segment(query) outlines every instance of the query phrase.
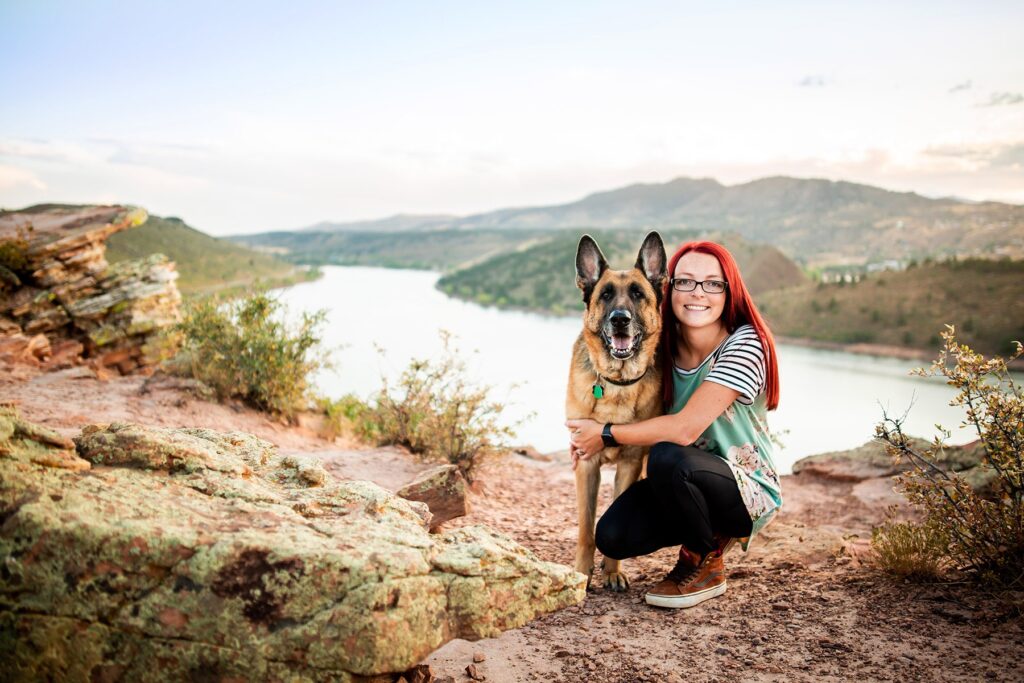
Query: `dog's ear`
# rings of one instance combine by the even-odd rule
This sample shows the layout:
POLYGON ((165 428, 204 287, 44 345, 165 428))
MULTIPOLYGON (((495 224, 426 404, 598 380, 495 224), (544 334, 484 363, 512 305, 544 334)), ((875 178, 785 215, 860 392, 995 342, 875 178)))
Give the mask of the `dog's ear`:
POLYGON ((576 285, 583 291, 583 301, 588 304, 590 297, 595 285, 608 266, 603 254, 595 241, 588 235, 583 235, 580 240, 577 251, 576 260, 576 285))
POLYGON ((667 258, 663 242, 658 232, 652 231, 646 237, 640 249, 635 267, 640 270, 651 284, 656 292, 659 304, 663 294, 664 286, 667 275, 667 258))

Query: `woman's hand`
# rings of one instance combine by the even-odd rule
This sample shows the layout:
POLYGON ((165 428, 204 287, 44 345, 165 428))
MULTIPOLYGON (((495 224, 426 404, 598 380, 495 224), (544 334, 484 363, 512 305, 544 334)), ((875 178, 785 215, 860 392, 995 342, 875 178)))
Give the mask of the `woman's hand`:
POLYGON ((590 419, 574 419, 565 421, 565 425, 570 431, 571 436, 570 451, 574 470, 580 460, 587 460, 603 450, 604 445, 601 433, 604 425, 590 419))

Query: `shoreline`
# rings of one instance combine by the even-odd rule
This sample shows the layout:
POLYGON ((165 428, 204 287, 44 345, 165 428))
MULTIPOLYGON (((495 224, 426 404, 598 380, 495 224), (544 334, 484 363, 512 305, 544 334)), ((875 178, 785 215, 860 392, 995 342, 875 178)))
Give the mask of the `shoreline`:
MULTIPOLYGON (((935 360, 938 350, 931 352, 920 349, 891 345, 864 343, 850 343, 834 342, 782 336, 775 336, 778 343, 808 348, 845 352, 854 354, 906 360, 921 360, 930 366, 931 362, 935 360)), ((1024 372, 1024 356, 1014 361, 1007 361, 1007 366, 1011 372, 1024 372)))
MULTIPOLYGON (((902 346, 862 342, 858 343, 846 343, 776 335, 775 339, 779 343, 808 348, 843 352, 861 355, 908 360, 920 360, 928 367, 936 357, 939 349, 929 350, 902 346)), ((415 268, 398 268, 402 270, 415 270, 434 273, 439 277, 434 284, 435 289, 449 298, 486 309, 490 309, 513 313, 526 313, 549 319, 578 320, 583 311, 557 313, 546 309, 508 305, 502 306, 492 302, 482 303, 473 299, 447 292, 437 284, 445 273, 438 271, 415 268)), ((1024 356, 1015 361, 1007 362, 1008 368, 1014 373, 1024 373, 1024 356)), ((324 266, 348 267, 393 268, 386 266, 359 264, 346 265, 331 263, 324 266)))
POLYGON ((935 358, 935 354, 921 349, 891 345, 867 343, 847 343, 791 337, 779 335, 774 338, 778 343, 808 348, 838 351, 857 354, 908 360, 924 360, 929 361, 935 358))
MULTIPOLYGON (((938 348, 932 351, 910 347, 862 342, 858 343, 844 343, 776 335, 775 339, 778 343, 808 348, 844 352, 853 354, 905 360, 921 360, 928 367, 938 354, 938 348)), ((450 298, 479 306, 486 309, 495 309, 503 311, 534 314, 545 318, 568 319, 576 320, 582 312, 574 314, 560 314, 544 309, 513 306, 502 306, 492 303, 484 304, 474 300, 446 292, 442 288, 435 285, 436 289, 450 298)), ((1014 361, 1008 361, 1007 366, 1013 372, 1024 373, 1024 356, 1014 361)))
MULTIPOLYGON (((858 343, 835 342, 775 335, 775 340, 780 343, 807 348, 836 351, 861 355, 908 360, 921 360, 928 366, 937 357, 938 349, 932 351, 910 347, 862 342, 858 343)), ((582 312, 575 314, 560 314, 544 309, 513 306, 502 306, 492 303, 484 304, 474 300, 446 292, 435 284, 436 289, 450 298, 479 306, 486 309, 533 314, 548 318, 567 319, 577 319, 582 312)), ((1013 372, 1024 373, 1024 356, 1014 361, 1007 361, 1008 368, 1013 372)))

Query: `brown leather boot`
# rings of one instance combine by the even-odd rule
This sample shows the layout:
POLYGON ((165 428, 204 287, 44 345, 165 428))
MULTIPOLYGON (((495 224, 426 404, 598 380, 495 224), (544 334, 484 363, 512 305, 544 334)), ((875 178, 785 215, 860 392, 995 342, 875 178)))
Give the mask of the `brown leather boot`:
POLYGON ((685 608, 692 607, 706 600, 723 594, 727 587, 723 557, 723 547, 710 553, 695 566, 690 565, 688 569, 684 565, 682 554, 680 560, 666 578, 659 583, 645 595, 645 601, 651 605, 669 608, 685 608))
POLYGON ((737 543, 741 540, 740 539, 715 535, 713 539, 714 543, 721 552, 723 556, 737 543))

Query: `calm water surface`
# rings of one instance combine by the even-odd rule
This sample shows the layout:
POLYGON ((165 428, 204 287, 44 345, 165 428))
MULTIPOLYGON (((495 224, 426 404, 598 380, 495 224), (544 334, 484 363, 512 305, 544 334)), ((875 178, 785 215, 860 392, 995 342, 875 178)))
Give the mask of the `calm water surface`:
MULTIPOLYGON (((435 358, 441 352, 441 329, 452 333, 473 378, 493 387, 492 398, 507 404, 507 420, 527 420, 519 427, 517 442, 531 444, 543 452, 567 448, 568 441, 564 427, 564 398, 571 348, 581 326, 579 318, 556 318, 486 308, 449 298, 434 288, 438 273, 374 268, 327 266, 321 279, 287 289, 280 296, 292 312, 328 309, 325 338, 337 368, 318 377, 318 388, 331 398, 352 392, 364 399, 381 387, 381 377, 396 378, 412 358, 435 358)), ((778 348, 782 396, 779 409, 769 414, 770 425, 784 444, 775 461, 787 473, 795 460, 810 454, 855 447, 869 440, 885 408, 891 416, 907 413, 906 432, 931 438, 937 423, 954 430, 952 443, 963 443, 973 438, 968 431, 955 429, 963 419, 962 411, 947 405, 955 393, 940 380, 911 377, 907 372, 923 363, 782 345, 778 348)))

